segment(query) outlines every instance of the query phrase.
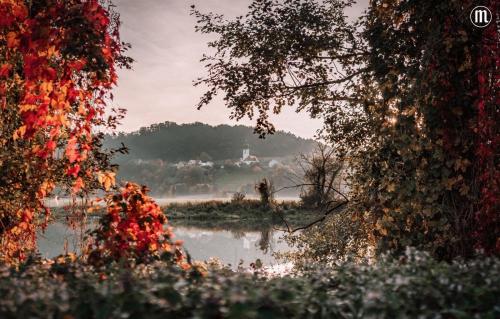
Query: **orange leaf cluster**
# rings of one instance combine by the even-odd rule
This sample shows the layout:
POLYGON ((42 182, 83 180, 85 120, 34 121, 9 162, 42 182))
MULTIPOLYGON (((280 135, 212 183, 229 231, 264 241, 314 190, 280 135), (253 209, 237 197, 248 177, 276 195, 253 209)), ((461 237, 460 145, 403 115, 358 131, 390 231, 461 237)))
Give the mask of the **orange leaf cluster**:
POLYGON ((137 262, 145 262, 156 259, 166 254, 176 263, 185 269, 189 268, 180 249, 182 242, 172 240, 174 236, 171 229, 167 224, 167 219, 161 209, 146 193, 146 188, 129 182, 119 194, 109 195, 107 199, 107 214, 101 218, 100 226, 93 233, 93 241, 90 246, 89 261, 93 263, 109 260, 133 259, 137 262))

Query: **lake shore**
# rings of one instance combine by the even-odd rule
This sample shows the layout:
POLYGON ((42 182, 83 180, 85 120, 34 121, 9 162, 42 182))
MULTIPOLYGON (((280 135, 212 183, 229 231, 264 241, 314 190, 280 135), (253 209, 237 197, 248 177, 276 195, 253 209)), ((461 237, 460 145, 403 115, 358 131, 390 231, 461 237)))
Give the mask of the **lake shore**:
POLYGON ((284 217, 288 221, 295 224, 305 220, 319 216, 320 212, 311 209, 305 208, 297 201, 283 201, 274 203, 271 208, 264 206, 260 201, 252 199, 247 199, 239 201, 221 201, 215 200, 199 202, 172 203, 163 207, 169 219, 176 223, 184 224, 188 221, 195 222, 207 222, 215 220, 220 224, 220 220, 225 222, 237 221, 245 223, 258 222, 262 227, 262 222, 275 224, 282 222, 284 217))
MULTIPOLYGON (((231 264, 233 268, 237 267, 241 259, 247 265, 259 258, 266 266, 276 265, 277 261, 272 254, 276 252, 284 252, 292 249, 281 239, 286 233, 287 227, 284 220, 292 227, 302 226, 320 217, 320 212, 304 208, 298 201, 278 201, 270 207, 263 206, 259 200, 253 199, 246 199, 238 201, 223 201, 219 200, 191 201, 162 205, 162 209, 167 217, 176 239, 182 240, 185 247, 195 260, 206 260, 212 257, 219 257, 224 264, 231 264)), ((39 247, 44 257, 54 257, 64 252, 66 244, 69 251, 78 252, 85 232, 94 228, 105 208, 97 210, 88 215, 82 228, 73 228, 69 225, 73 221, 78 225, 77 217, 73 217, 63 208, 54 208, 52 220, 45 233, 40 233, 40 243, 39 247)))
MULTIPOLYGON (((211 194, 201 194, 199 195, 178 196, 174 197, 153 197, 156 203, 161 206, 166 206, 172 204, 194 203, 213 202, 211 201, 222 202, 231 202, 231 197, 224 197, 218 196, 211 194)), ((61 208, 70 205, 74 203, 80 203, 83 202, 79 199, 75 201, 69 197, 64 197, 60 198, 54 197, 45 200, 45 206, 52 208, 61 208)), ((301 198, 292 196, 280 196, 275 198, 275 203, 294 202, 299 202, 301 198)), ((258 201, 258 196, 246 196, 246 200, 254 201, 258 201)), ((90 202, 95 201, 98 197, 92 197, 87 200, 90 202)))
MULTIPOLYGON (((262 205, 260 201, 256 199, 246 199, 238 201, 234 201, 217 199, 205 199, 203 200, 199 199, 192 201, 187 201, 171 202, 160 205, 165 214, 173 226, 189 226, 225 229, 233 229, 235 228, 250 231, 261 229, 264 226, 268 227, 277 226, 285 226, 284 220, 292 226, 297 226, 320 217, 323 212, 316 210, 307 208, 302 206, 300 202, 296 200, 287 200, 283 199, 274 201, 273 206, 268 206, 262 205)), ((67 219, 71 210, 64 206, 52 207, 53 214, 51 219, 55 220, 63 220, 67 219)), ((100 209, 95 209, 86 215, 93 219, 97 219, 104 212, 104 208, 100 209)))

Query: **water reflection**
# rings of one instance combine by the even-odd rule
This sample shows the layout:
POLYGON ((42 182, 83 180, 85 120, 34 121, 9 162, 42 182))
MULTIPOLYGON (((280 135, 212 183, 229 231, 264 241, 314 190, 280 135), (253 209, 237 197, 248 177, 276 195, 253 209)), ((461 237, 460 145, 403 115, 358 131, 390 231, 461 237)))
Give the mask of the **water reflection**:
POLYGON ((270 229, 259 232, 253 231, 250 232, 221 230, 210 230, 191 227, 181 227, 174 228, 175 237, 184 241, 184 246, 194 259, 201 260, 206 260, 212 257, 218 257, 222 262, 236 267, 242 259, 246 265, 259 259, 266 265, 276 264, 276 259, 272 256, 273 252, 286 251, 290 249, 285 242, 280 239, 284 233, 277 231, 271 231, 270 229))
MULTIPOLYGON (((185 248, 194 260, 207 260, 212 257, 217 257, 225 264, 231 264, 233 268, 237 267, 241 259, 247 267, 252 262, 259 258, 266 265, 272 265, 277 263, 273 256, 273 252, 281 252, 291 250, 281 238, 284 232, 274 230, 269 227, 265 227, 259 231, 247 231, 237 227, 232 228, 224 225, 222 229, 213 224, 209 227, 184 226, 177 224, 174 228, 175 239, 183 240, 185 248)), ((80 252, 84 232, 82 228, 71 229, 65 221, 56 221, 49 225, 44 233, 39 233, 39 250, 42 256, 49 258, 54 257, 64 252, 80 252)), ((96 219, 87 221, 87 229, 92 228, 96 224, 96 219)))
POLYGON ((50 223, 44 231, 41 231, 37 234, 38 238, 38 249, 42 256, 48 258, 52 258, 64 253, 73 252, 78 254, 81 250, 84 242, 84 238, 87 230, 96 227, 98 220, 96 219, 87 219, 84 224, 77 224, 63 220, 50 223))

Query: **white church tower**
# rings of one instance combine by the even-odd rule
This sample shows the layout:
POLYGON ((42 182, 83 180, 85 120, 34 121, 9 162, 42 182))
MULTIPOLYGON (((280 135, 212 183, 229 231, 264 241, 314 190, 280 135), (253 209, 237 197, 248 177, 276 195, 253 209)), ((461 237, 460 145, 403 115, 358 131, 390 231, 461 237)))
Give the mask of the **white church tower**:
POLYGON ((250 155, 250 149, 248 144, 246 144, 243 150, 242 158, 242 162, 243 161, 249 157, 250 155))

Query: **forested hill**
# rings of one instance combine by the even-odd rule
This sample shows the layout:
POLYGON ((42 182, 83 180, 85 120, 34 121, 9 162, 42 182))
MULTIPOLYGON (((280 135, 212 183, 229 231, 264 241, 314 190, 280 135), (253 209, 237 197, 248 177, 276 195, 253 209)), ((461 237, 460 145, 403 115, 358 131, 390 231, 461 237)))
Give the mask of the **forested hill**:
POLYGON ((107 136, 105 143, 105 147, 117 147, 123 142, 129 149, 130 153, 127 159, 142 159, 146 160, 159 159, 171 162, 184 161, 192 159, 215 160, 236 159, 241 157, 243 148, 247 143, 250 147, 251 154, 260 157, 280 157, 309 152, 314 146, 314 141, 310 139, 303 139, 292 134, 279 131, 274 134, 261 139, 253 133, 253 128, 240 125, 236 126, 223 125, 213 126, 201 123, 184 124, 180 125, 172 122, 165 122, 160 124, 156 124, 142 128, 138 131, 125 134, 121 133, 115 137, 107 136))

